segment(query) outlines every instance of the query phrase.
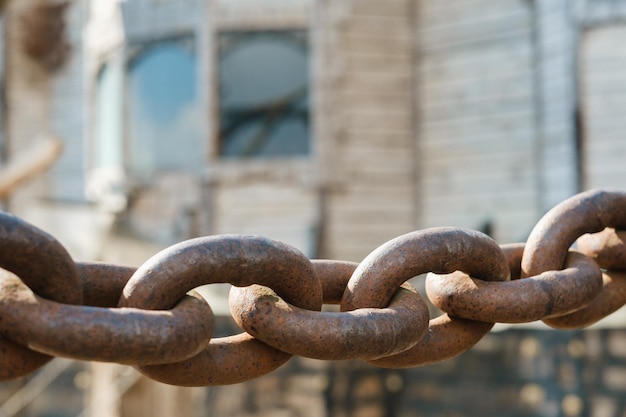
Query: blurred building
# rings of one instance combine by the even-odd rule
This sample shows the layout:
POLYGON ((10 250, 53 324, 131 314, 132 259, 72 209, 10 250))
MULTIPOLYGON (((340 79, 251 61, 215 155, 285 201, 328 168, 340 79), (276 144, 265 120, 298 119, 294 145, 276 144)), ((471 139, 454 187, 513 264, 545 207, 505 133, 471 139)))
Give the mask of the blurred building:
MULTIPOLYGON (((63 140, 64 152, 52 170, 11 194, 4 207, 55 235, 78 260, 101 260, 138 266, 163 247, 197 236, 226 233, 260 234, 292 244, 309 256, 359 261, 379 245, 400 234, 433 226, 457 226, 486 231, 501 243, 523 241, 542 214, 560 201, 586 188, 626 188, 626 142, 620 137, 626 125, 621 106, 626 100, 626 0, 290 0, 72 0, 9 0, 0 26, 5 35, 0 43, 0 74, 4 98, 0 115, 0 146, 4 162, 29 149, 40 134, 54 134, 63 140)), ((206 289, 216 312, 227 315, 224 287, 206 289)), ((394 405, 394 373, 379 387, 370 388, 394 405)), ((148 387, 144 398, 167 402, 167 395, 148 387)), ((117 380, 121 371, 102 368, 100 378, 117 380)))

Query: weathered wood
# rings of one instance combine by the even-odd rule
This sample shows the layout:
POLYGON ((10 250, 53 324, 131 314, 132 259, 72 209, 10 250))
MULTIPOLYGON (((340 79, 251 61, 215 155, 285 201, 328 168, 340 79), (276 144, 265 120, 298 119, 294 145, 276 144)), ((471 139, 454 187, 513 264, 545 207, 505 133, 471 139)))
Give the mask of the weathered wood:
POLYGON ((525 2, 464 0, 452 2, 419 2, 416 27, 419 39, 417 73, 418 154, 420 178, 421 227, 439 226, 445 223, 478 229, 487 221, 491 221, 497 238, 506 242, 518 237, 519 225, 529 228, 533 221, 535 178, 535 109, 532 30, 532 9, 525 2), (518 207, 514 215, 508 217, 498 216, 504 207, 518 207))
POLYGON ((626 121, 622 112, 626 99, 626 75, 623 70, 624 57, 626 53, 626 29, 622 26, 607 26, 586 31, 582 40, 580 81, 581 85, 582 120, 584 132, 583 158, 585 162, 584 183, 586 187, 595 188, 602 187, 623 188, 626 175, 626 165, 623 160, 626 153, 626 144, 623 139, 623 133, 626 128, 626 121))
POLYGON ((23 150, 10 160, 9 163, 0 170, 0 200, 8 197, 21 186, 47 170, 52 166, 62 153, 63 145, 60 139, 51 136, 47 136, 37 140, 30 148, 23 150))

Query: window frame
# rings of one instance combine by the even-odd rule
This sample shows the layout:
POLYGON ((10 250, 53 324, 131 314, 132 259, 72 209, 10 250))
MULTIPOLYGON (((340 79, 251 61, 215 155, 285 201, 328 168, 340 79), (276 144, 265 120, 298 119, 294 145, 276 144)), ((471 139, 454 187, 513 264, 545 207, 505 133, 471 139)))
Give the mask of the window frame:
MULTIPOLYGON (((193 0, 194 8, 198 7, 195 18, 179 22, 161 22, 157 25, 151 17, 153 12, 140 5, 149 0, 135 0, 122 4, 123 27, 127 36, 116 45, 107 44, 103 50, 93 52, 94 59, 88 70, 91 88, 90 97, 90 116, 93 121, 97 74, 102 64, 122 65, 122 88, 126 88, 127 82, 126 66, 137 52, 137 46, 143 43, 184 36, 192 36, 196 51, 199 96, 201 111, 207 116, 203 119, 204 145, 204 169, 200 176, 207 184, 215 182, 231 182, 235 179, 250 176, 266 178, 270 181, 293 182, 312 181, 320 151, 320 139, 317 132, 321 116, 315 73, 319 66, 318 35, 312 25, 312 10, 298 5, 295 13, 280 15, 274 10, 264 10, 262 6, 247 14, 239 16, 226 9, 231 5, 224 0, 193 0), (230 158, 221 156, 219 150, 220 110, 219 106, 217 34, 223 31, 250 31, 255 30, 269 31, 284 30, 305 31, 308 45, 309 129, 309 152, 305 155, 271 158, 230 158), (143 23, 133 22, 139 16, 143 23), (126 16, 124 8, 129 9, 126 16)), ((122 95, 122 157, 121 168, 124 172, 127 190, 141 184, 129 174, 129 142, 126 98, 122 95)), ((90 141, 87 171, 94 169, 94 131, 92 125, 89 130, 90 141)))
POLYGON ((317 34, 312 26, 311 9, 307 15, 300 13, 284 16, 271 12, 255 11, 254 19, 249 16, 236 17, 222 9, 224 2, 220 0, 209 0, 207 10, 207 25, 210 29, 207 34, 209 46, 208 72, 209 88, 208 112, 209 116, 209 160, 205 175, 206 181, 210 184, 222 183, 226 184, 233 183, 243 178, 263 178, 268 181, 275 181, 284 183, 305 182, 312 184, 316 182, 321 144, 317 133, 319 124, 319 101, 315 76, 315 72, 319 64, 319 47, 316 41, 317 34), (309 152, 305 155, 269 158, 229 158, 220 155, 220 113, 218 64, 219 60, 218 34, 222 32, 253 31, 278 31, 281 30, 292 30, 305 32, 308 44, 309 132, 309 152))
MULTIPOLYGON (((297 29, 275 29, 271 30, 261 29, 253 30, 228 30, 221 31, 216 34, 218 45, 218 56, 215 64, 219 81, 217 87, 218 91, 217 110, 219 114, 217 145, 219 156, 224 159, 241 159, 245 160, 254 159, 297 158, 308 157, 311 153, 311 144, 312 140, 311 123, 310 87, 311 83, 310 70, 310 51, 308 31, 297 29), (249 39, 254 39, 255 36, 275 41, 282 38, 293 47, 302 48, 303 61, 306 66, 302 87, 295 91, 299 96, 301 88, 305 102, 305 120, 304 124, 305 134, 300 143, 305 148, 304 152, 265 154, 261 147, 259 152, 252 152, 248 154, 243 152, 229 153, 224 152, 226 143, 223 133, 225 126, 223 122, 224 115, 235 112, 221 106, 221 91, 223 87, 221 73, 224 55, 229 54, 222 49, 222 42, 233 42, 235 46, 240 42, 245 42, 249 39)), ((257 120, 267 123, 272 102, 266 100, 261 104, 244 105, 243 113, 252 111, 258 113, 257 120)), ((293 99, 286 102, 286 107, 298 106, 299 97, 293 99)), ((279 119, 283 122, 292 119, 298 119, 297 115, 287 114, 279 119)), ((279 127, 275 123, 271 128, 279 127)), ((253 144, 248 142, 248 147, 253 144)), ((234 48, 232 52, 238 52, 234 48)), ((272 97, 273 101, 278 97, 272 97)), ((272 138, 268 134, 267 138, 272 138)), ((292 108, 292 112, 296 110, 292 108)))
MULTIPOLYGON (((130 84, 132 66, 146 54, 150 53, 152 49, 157 48, 161 45, 174 44, 186 44, 194 56, 196 68, 196 78, 195 83, 197 91, 197 99, 202 112, 206 114, 206 105, 202 101, 200 92, 201 86, 199 81, 200 63, 200 57, 198 43, 195 33, 191 31, 180 31, 160 35, 152 38, 129 40, 125 45, 123 76, 123 82, 122 105, 124 110, 122 125, 122 139, 124 166, 125 171, 135 182, 146 183, 145 179, 136 174, 134 165, 132 127, 132 112, 130 108, 131 100, 129 95, 132 88, 130 84)), ((208 148, 206 122, 202 129, 203 133, 201 141, 204 155, 201 170, 208 164, 207 152, 208 148)), ((154 173, 158 175, 160 171, 168 171, 157 166, 154 173)), ((191 172, 183 169, 182 172, 191 172)))

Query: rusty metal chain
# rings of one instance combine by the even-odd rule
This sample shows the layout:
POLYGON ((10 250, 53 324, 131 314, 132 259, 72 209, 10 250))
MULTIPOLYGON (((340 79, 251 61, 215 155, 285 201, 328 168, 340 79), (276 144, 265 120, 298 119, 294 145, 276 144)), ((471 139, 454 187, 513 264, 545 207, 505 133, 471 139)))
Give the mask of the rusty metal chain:
POLYGON ((137 268, 100 263, 74 262, 62 245, 51 236, 15 216, 0 212, 0 381, 17 378, 33 372, 55 356, 130 364, 149 377, 168 384, 187 386, 220 385, 241 382, 274 371, 294 355, 327 360, 361 359, 380 367, 412 367, 447 360, 471 348, 498 323, 524 323, 540 320, 557 329, 585 328, 612 313, 626 304, 626 193, 592 190, 569 198, 549 211, 533 228, 526 243, 500 245, 480 232, 455 228, 434 228, 408 233, 379 246, 360 263, 331 260, 311 260, 290 245, 258 236, 222 235, 192 239, 167 248, 137 268), (214 319, 210 305, 193 289, 212 283, 232 283, 229 301, 232 317, 245 332, 232 336, 213 339, 214 319), (426 302, 407 281, 425 275, 427 297, 446 314, 430 320, 426 302), (339 304, 339 311, 322 310, 323 304, 339 304))

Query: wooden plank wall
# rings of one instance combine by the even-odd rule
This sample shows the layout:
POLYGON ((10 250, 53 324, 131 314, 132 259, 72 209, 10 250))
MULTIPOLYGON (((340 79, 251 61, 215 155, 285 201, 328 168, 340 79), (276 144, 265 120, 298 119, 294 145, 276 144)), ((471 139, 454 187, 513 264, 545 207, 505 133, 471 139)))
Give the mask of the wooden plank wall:
POLYGON ((325 1, 325 19, 321 24, 326 26, 324 53, 330 61, 325 77, 324 90, 327 137, 318 139, 327 142, 324 156, 332 172, 332 178, 328 178, 324 219, 324 255, 335 258, 358 261, 385 241, 415 229, 415 193, 413 115, 413 88, 412 65, 413 54, 412 17, 412 0, 393 0, 382 2, 374 0, 354 0, 346 2, 325 1))
POLYGON ((505 242, 524 240, 536 218, 536 125, 532 2, 520 0, 459 0, 440 2, 424 0, 418 2, 416 33, 418 55, 416 64, 417 130, 421 210, 420 227, 457 226, 481 230, 491 223, 491 232, 498 241, 505 242))
POLYGON ((537 186, 540 197, 538 204, 539 215, 543 213, 555 205, 579 191, 579 158, 577 146, 576 106, 577 102, 576 70, 577 27, 574 15, 574 3, 570 0, 539 0, 535 2, 536 29, 535 42, 537 62, 536 72, 537 88, 537 99, 536 103, 538 127, 537 132, 538 145, 537 159, 539 176, 537 186))
POLYGON ((622 190, 626 188, 626 170, 624 162, 626 155, 626 143, 622 136, 626 126, 622 110, 626 99, 626 76, 623 68, 626 63, 626 3, 622 0, 578 0, 576 12, 580 32, 579 37, 578 75, 582 132, 581 149, 582 169, 583 173, 582 184, 584 188, 614 188, 622 190))
MULTIPOLYGON (((20 2, 10 2, 5 11, 5 73, 6 124, 5 129, 6 138, 5 149, 5 156, 9 157, 27 149, 36 140, 36 136, 50 128, 49 116, 50 102, 48 93, 50 86, 49 75, 35 62, 27 57, 23 52, 22 39, 25 35, 25 28, 20 23, 36 3, 31 0, 20 2)), ((18 211, 36 196, 47 195, 45 182, 41 177, 25 186, 20 188, 19 192, 13 194, 9 209, 13 211, 18 211)))
POLYGON ((266 236, 294 246, 310 257, 316 256, 317 249, 316 236, 318 212, 317 194, 312 190, 299 184, 279 183, 250 181, 241 183, 218 187, 215 194, 215 204, 213 208, 219 215, 215 227, 215 234, 232 233, 249 234, 266 236))
POLYGON ((7 66, 7 78, 6 95, 7 101, 6 128, 8 157, 29 149, 38 141, 38 136, 42 134, 52 134, 58 136, 63 142, 63 153, 51 169, 29 182, 12 195, 10 209, 26 217, 30 217, 36 206, 41 204, 42 198, 47 199, 76 202, 84 201, 83 153, 85 120, 82 33, 82 29, 86 18, 86 4, 82 1, 71 2, 65 13, 66 25, 65 36, 71 52, 64 66, 51 73, 24 54, 20 38, 24 35, 20 17, 30 12, 37 2, 12 2, 10 8, 10 24, 8 29, 7 66))
POLYGON ((51 105, 50 116, 50 130, 64 141, 64 152, 47 177, 48 183, 48 191, 55 199, 78 202, 85 201, 85 187, 84 168, 86 116, 85 89, 86 84, 84 68, 83 30, 88 17, 88 4, 84 1, 71 2, 65 14, 66 22, 66 35, 71 48, 71 55, 64 67, 52 80, 50 94, 51 105))
POLYGON ((29 205, 34 204, 32 200, 44 197, 66 201, 84 201, 84 187, 83 164, 85 120, 82 31, 86 18, 86 4, 83 0, 70 3, 65 14, 66 26, 65 36, 70 48, 71 52, 64 66, 53 73, 49 73, 23 54, 19 37, 23 36, 21 31, 20 14, 29 12, 35 2, 22 2, 10 5, 11 12, 10 43, 7 62, 9 67, 7 75, 11 82, 7 85, 7 130, 9 155, 31 146, 36 140, 39 134, 50 133, 58 136, 64 142, 64 150, 62 156, 54 165, 53 169, 30 184, 15 195, 11 202, 13 211, 27 211, 29 205))
POLYGON ((626 141, 623 136, 626 129, 626 118, 623 113, 626 101, 626 25, 622 24, 595 28, 584 33, 581 43, 580 70, 581 98, 584 134, 583 155, 585 166, 584 184, 586 188, 614 188, 623 190, 626 186, 626 141))
MULTIPOLYGON (((214 153, 208 163, 206 185, 210 202, 211 234, 229 233, 261 235, 292 245, 311 258, 318 255, 318 231, 320 204, 315 172, 313 168, 315 157, 314 153, 303 157, 247 158, 222 158, 215 152, 218 147, 215 141, 212 145, 214 153)), ((310 30, 311 0, 284 2, 274 0, 213 0, 209 9, 212 41, 222 31, 276 30, 293 29, 310 30)), ((210 141, 218 139, 217 102, 214 96, 207 110, 215 117, 210 141)), ((214 50, 209 59, 209 70, 213 72, 212 79, 217 80, 217 54, 214 50)), ((309 42, 309 58, 312 64, 316 53, 314 41, 309 42)), ((315 120, 315 109, 310 116, 315 120)), ((315 142, 317 138, 312 138, 312 147, 315 142)))

